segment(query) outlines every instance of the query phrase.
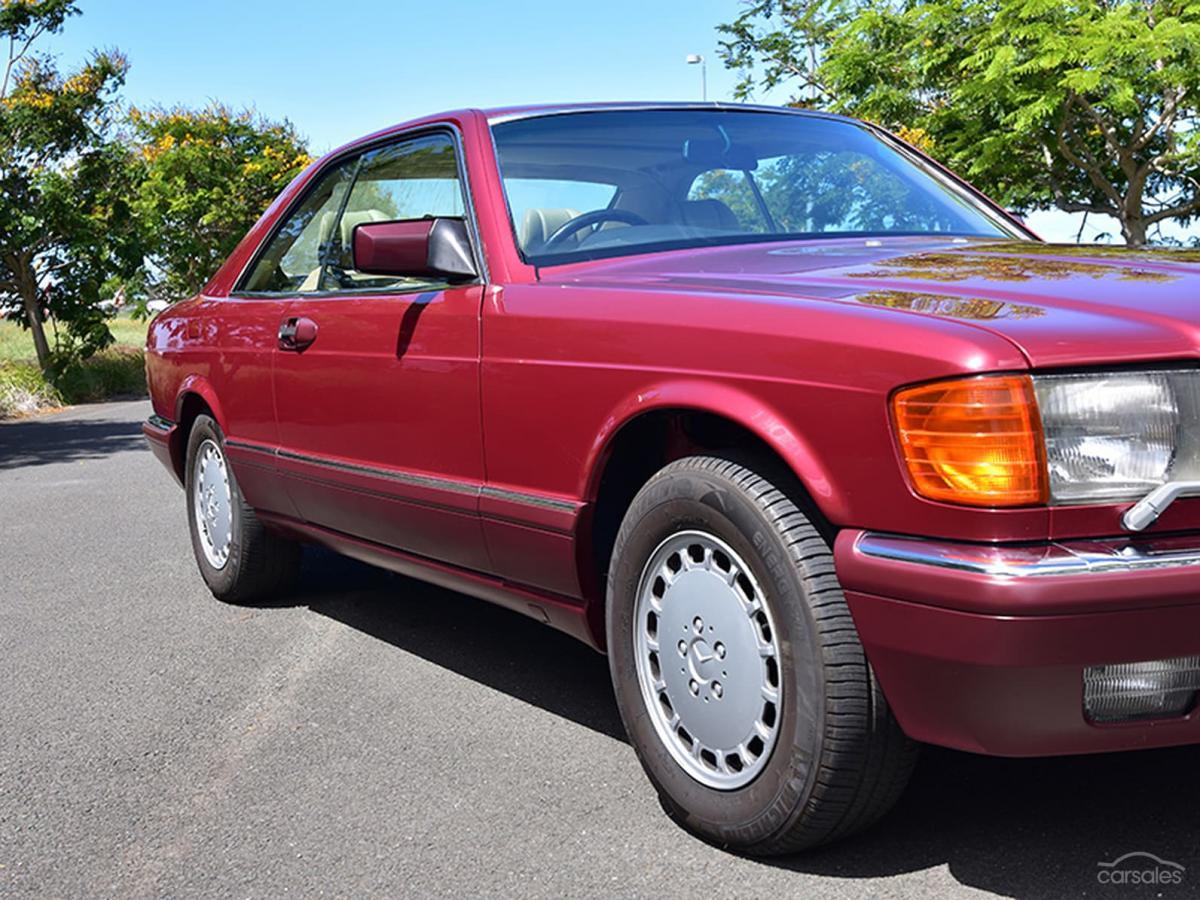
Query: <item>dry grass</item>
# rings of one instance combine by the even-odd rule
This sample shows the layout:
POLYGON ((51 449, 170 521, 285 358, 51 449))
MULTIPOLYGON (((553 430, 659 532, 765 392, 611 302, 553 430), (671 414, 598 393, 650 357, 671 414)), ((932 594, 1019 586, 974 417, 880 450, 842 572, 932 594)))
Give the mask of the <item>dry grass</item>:
POLYGON ((147 324, 123 317, 110 320, 109 326, 117 341, 116 345, 68 369, 51 385, 36 364, 33 344, 29 332, 12 322, 0 320, 0 419, 21 416, 68 404, 100 401, 116 396, 142 394, 145 390, 142 350, 147 324))
MULTIPOLYGON (((35 359, 34 345, 29 331, 12 321, 0 319, 0 361, 30 361, 35 359)), ((116 346, 140 349, 144 347, 148 322, 136 321, 126 316, 110 319, 108 325, 116 340, 116 346)), ((47 337, 52 340, 52 334, 47 337)))

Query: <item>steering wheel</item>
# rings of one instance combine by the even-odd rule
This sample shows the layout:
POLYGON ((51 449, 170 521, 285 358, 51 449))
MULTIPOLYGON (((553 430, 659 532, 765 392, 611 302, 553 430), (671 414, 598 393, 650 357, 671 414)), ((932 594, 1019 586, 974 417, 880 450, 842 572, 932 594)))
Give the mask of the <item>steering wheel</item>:
POLYGON ((561 245, 565 240, 584 228, 593 227, 608 221, 620 222, 629 225, 649 225, 649 221, 637 214, 629 211, 612 208, 607 208, 584 213, 568 221, 558 228, 544 243, 542 249, 549 250, 561 245))

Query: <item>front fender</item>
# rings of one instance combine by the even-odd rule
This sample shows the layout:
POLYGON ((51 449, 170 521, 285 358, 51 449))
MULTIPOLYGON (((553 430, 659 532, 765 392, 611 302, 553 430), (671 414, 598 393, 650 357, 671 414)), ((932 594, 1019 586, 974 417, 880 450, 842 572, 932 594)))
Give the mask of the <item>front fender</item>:
POLYGON ((832 522, 845 522, 848 511, 827 470, 803 435, 775 408, 763 399, 741 388, 693 378, 663 380, 648 384, 622 398, 612 409, 587 456, 579 495, 593 502, 597 497, 601 478, 617 435, 632 422, 651 411, 671 409, 690 410, 718 415, 737 424, 758 436, 784 460, 800 480, 824 515, 832 522))

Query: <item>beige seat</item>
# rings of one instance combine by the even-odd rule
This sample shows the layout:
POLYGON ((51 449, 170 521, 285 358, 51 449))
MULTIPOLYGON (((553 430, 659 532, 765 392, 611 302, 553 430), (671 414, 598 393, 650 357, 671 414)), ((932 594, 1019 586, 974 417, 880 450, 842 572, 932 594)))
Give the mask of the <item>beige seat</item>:
POLYGON ((360 224, 383 221, 390 219, 387 214, 377 209, 354 210, 348 210, 344 213, 340 221, 340 234, 341 246, 347 250, 351 249, 353 233, 353 229, 360 224))
POLYGON ((682 205, 683 220, 687 225, 721 231, 742 231, 743 229, 735 214, 725 203, 717 199, 701 199, 699 200, 685 201, 682 205))
POLYGON ((547 240, 560 228, 569 221, 581 215, 579 210, 568 208, 535 208, 526 209, 520 228, 521 246, 528 251, 542 248, 547 240))

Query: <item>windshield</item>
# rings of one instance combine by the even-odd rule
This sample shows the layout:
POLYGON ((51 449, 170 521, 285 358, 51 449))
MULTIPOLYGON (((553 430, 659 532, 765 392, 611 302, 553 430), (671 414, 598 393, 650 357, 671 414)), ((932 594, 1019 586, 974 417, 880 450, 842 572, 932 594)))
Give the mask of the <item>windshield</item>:
POLYGON ((671 248, 812 237, 914 235, 1025 237, 965 189, 937 175, 913 156, 856 123, 808 115, 734 110, 678 109, 565 113, 503 122, 492 127, 517 243, 527 261, 542 265, 671 248))

